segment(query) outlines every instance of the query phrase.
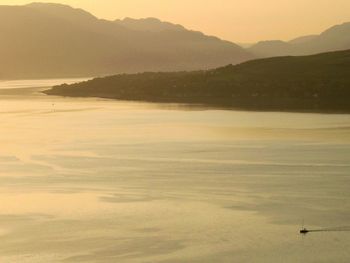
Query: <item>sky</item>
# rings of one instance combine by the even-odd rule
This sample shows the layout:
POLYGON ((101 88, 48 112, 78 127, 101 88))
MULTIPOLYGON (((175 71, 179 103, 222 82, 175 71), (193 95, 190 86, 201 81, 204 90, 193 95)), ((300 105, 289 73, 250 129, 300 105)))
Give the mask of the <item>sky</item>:
MULTIPOLYGON (((239 43, 251 43, 263 40, 272 40, 277 39, 288 40, 304 35, 317 34, 334 25, 350 21, 350 0, 50 0, 38 0, 42 2, 51 2, 62 3, 81 8, 100 18, 112 20, 119 18, 129 17, 136 18, 155 17, 165 21, 181 24, 190 29, 201 31, 209 35, 214 35, 224 39, 239 43)), ((0 0, 1 5, 16 5, 29 3, 34 1, 20 0, 0 0)))

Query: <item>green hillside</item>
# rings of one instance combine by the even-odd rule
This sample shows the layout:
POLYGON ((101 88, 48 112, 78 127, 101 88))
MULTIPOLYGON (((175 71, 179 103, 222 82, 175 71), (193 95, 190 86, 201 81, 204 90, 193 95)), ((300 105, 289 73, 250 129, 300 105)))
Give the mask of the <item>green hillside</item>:
POLYGON ((134 100, 160 102, 193 103, 258 110, 334 111, 350 111, 350 50, 301 57, 283 57, 264 59, 247 62, 236 66, 231 65, 213 70, 190 72, 126 74, 94 79, 90 81, 71 85, 61 85, 45 92, 54 95, 88 97, 98 97, 125 100, 134 100))

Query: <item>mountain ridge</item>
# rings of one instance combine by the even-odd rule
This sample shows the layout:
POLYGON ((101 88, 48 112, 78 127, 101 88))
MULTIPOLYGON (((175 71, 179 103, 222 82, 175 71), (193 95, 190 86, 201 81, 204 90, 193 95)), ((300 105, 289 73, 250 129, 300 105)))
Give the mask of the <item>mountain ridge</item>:
POLYGON ((187 30, 184 26, 177 24, 169 23, 171 22, 161 21, 160 19, 152 17, 145 18, 135 19, 128 17, 127 17, 123 19, 117 19, 113 21, 118 24, 134 30, 144 31, 159 32, 163 31, 168 30, 182 31, 187 30))
MULTIPOLYGON (((185 30, 157 30, 153 32, 145 30, 141 31, 133 30, 114 21, 99 19, 86 11, 59 4, 32 3, 24 6, 0 6, 0 32, 2 32, 2 40, 0 44, 0 54, 2 61, 0 68, 0 79, 41 78, 101 76, 119 73, 127 73, 147 71, 171 71, 190 70, 214 68, 229 63, 237 64, 255 57, 236 44, 203 34, 199 32, 185 30)), ((168 22, 167 26, 174 26, 168 22)))
POLYGON ((272 41, 261 41, 249 48, 247 50, 258 57, 272 57, 276 56, 297 55, 309 55, 318 53, 335 51, 344 50, 350 49, 350 22, 346 22, 341 24, 333 26, 327 29, 318 35, 314 35, 304 36, 294 39, 290 41, 284 41, 278 40, 279 44, 276 48, 276 40, 272 41))

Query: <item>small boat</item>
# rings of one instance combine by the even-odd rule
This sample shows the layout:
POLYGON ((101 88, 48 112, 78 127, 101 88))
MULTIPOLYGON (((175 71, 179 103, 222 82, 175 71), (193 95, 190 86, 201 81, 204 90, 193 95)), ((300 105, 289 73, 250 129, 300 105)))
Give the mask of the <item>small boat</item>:
POLYGON ((300 230, 300 234, 306 234, 310 232, 310 231, 305 228, 303 228, 300 230))
POLYGON ((329 228, 313 229, 308 229, 303 226, 302 227, 300 231, 300 234, 304 234, 303 235, 314 232, 333 232, 338 231, 336 232, 343 231, 341 232, 349 231, 350 233, 350 226, 337 227, 329 228))

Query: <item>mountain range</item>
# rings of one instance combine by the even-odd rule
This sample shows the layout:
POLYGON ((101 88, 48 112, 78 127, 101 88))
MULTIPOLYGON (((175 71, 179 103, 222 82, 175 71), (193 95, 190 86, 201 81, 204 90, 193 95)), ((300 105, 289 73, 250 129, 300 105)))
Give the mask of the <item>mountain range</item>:
POLYGON ((189 30, 181 25, 161 21, 155 18, 136 19, 128 18, 111 21, 100 19, 83 10, 60 4, 33 3, 25 6, 8 6, 0 5, 0 31, 1 35, 0 48, 0 79, 48 78, 71 77, 90 77, 111 75, 121 73, 133 73, 149 71, 187 71, 211 69, 230 64, 237 64, 258 58, 292 55, 306 55, 338 50, 344 50, 350 48, 350 22, 335 26, 318 35, 303 36, 288 42, 280 41, 266 41, 260 42, 248 48, 244 48, 231 42, 222 40, 216 37, 206 35, 200 32, 189 30))
POLYGON ((308 55, 326 52, 343 50, 350 49, 350 23, 345 23, 343 24, 334 26, 330 28, 318 35, 314 35, 304 36, 297 38, 287 42, 279 40, 266 41, 262 41, 246 49, 254 55, 261 58, 266 57, 284 56, 291 55, 295 56, 302 55, 308 55))
POLYGON ((236 64, 255 58, 248 51, 233 43, 195 31, 188 30, 181 26, 165 22, 152 18, 138 20, 129 18, 122 20, 109 21, 97 18, 86 11, 59 4, 34 3, 23 6, 0 6, 0 30, 1 34, 0 49, 0 79, 29 78, 73 77, 84 76, 99 76, 111 74, 147 71, 170 71, 208 69, 231 63, 236 64))

